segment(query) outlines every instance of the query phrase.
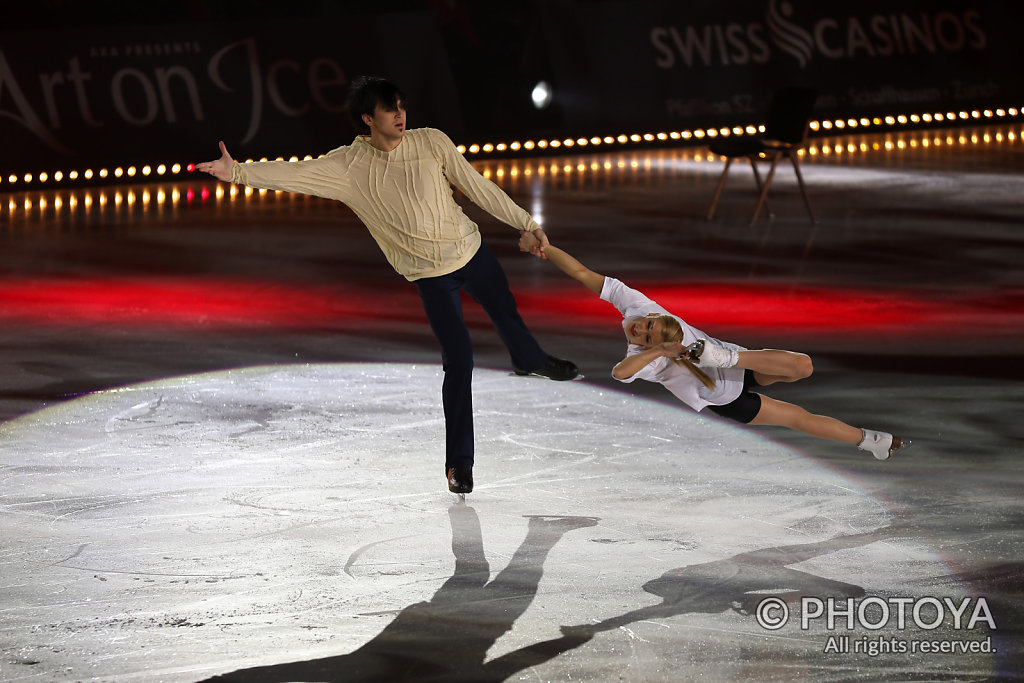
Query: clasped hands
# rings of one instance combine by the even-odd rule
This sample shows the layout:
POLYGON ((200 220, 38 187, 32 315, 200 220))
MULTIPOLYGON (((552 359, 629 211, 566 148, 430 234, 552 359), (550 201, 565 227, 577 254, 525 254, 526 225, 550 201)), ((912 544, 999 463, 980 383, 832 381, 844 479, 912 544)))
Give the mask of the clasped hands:
POLYGON ((549 242, 546 235, 542 229, 538 228, 532 231, 524 230, 520 231, 519 246, 520 251, 533 254, 539 258, 546 259, 547 257, 544 253, 544 249, 548 246, 549 242))

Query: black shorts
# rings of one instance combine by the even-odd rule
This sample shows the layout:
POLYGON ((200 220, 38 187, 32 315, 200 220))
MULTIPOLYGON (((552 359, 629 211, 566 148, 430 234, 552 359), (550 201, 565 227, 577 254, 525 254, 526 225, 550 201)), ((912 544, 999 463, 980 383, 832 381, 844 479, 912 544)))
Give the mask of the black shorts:
POLYGON ((760 386, 754 378, 754 373, 749 369, 745 369, 743 386, 739 396, 730 403, 723 405, 709 405, 708 408, 719 415, 747 425, 757 416, 761 406, 761 396, 751 391, 751 387, 760 386))

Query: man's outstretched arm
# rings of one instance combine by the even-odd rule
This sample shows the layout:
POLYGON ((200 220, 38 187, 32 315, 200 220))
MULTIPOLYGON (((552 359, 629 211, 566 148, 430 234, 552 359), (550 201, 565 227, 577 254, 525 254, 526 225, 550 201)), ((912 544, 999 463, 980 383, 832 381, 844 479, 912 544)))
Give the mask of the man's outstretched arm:
POLYGON ((220 180, 230 182, 232 177, 232 170, 234 161, 229 154, 223 141, 218 144, 221 152, 221 157, 216 160, 208 162, 203 162, 195 164, 195 169, 202 172, 206 172, 214 176, 220 180))
POLYGON ((540 252, 540 242, 532 232, 522 231, 519 246, 521 251, 532 253, 540 257, 545 258, 553 263, 566 274, 575 279, 595 293, 600 295, 604 284, 605 276, 590 270, 568 253, 549 243, 540 252))

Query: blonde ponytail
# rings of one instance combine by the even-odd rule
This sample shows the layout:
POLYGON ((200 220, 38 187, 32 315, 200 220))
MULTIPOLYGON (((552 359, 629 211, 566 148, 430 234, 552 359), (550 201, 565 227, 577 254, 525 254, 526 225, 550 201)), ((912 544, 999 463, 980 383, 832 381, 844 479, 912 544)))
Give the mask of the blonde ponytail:
MULTIPOLYGON (((716 385, 714 380, 702 370, 685 357, 680 357, 670 359, 678 365, 685 368, 697 378, 703 385, 709 389, 714 389, 716 385)), ((682 337, 682 332, 680 324, 673 316, 663 315, 658 318, 662 323, 664 341, 681 341, 682 337)))
POLYGON ((678 357, 671 359, 673 362, 689 370, 703 385, 709 389, 714 389, 716 385, 715 381, 708 375, 690 361, 684 357, 678 357))

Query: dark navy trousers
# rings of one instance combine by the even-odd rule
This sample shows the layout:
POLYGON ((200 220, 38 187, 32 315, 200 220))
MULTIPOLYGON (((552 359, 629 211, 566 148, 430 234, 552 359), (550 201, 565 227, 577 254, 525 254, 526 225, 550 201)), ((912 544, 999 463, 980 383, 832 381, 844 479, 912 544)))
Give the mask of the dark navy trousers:
POLYGON ((457 465, 471 465, 474 460, 474 444, 472 390, 473 352, 469 332, 464 320, 461 296, 463 289, 484 309, 510 353, 513 365, 519 369, 531 371, 543 367, 548 356, 529 331, 519 314, 505 274, 500 263, 483 241, 476 254, 465 266, 450 274, 415 281, 430 325, 440 344, 444 376, 442 390, 442 398, 446 427, 446 468, 457 465))

